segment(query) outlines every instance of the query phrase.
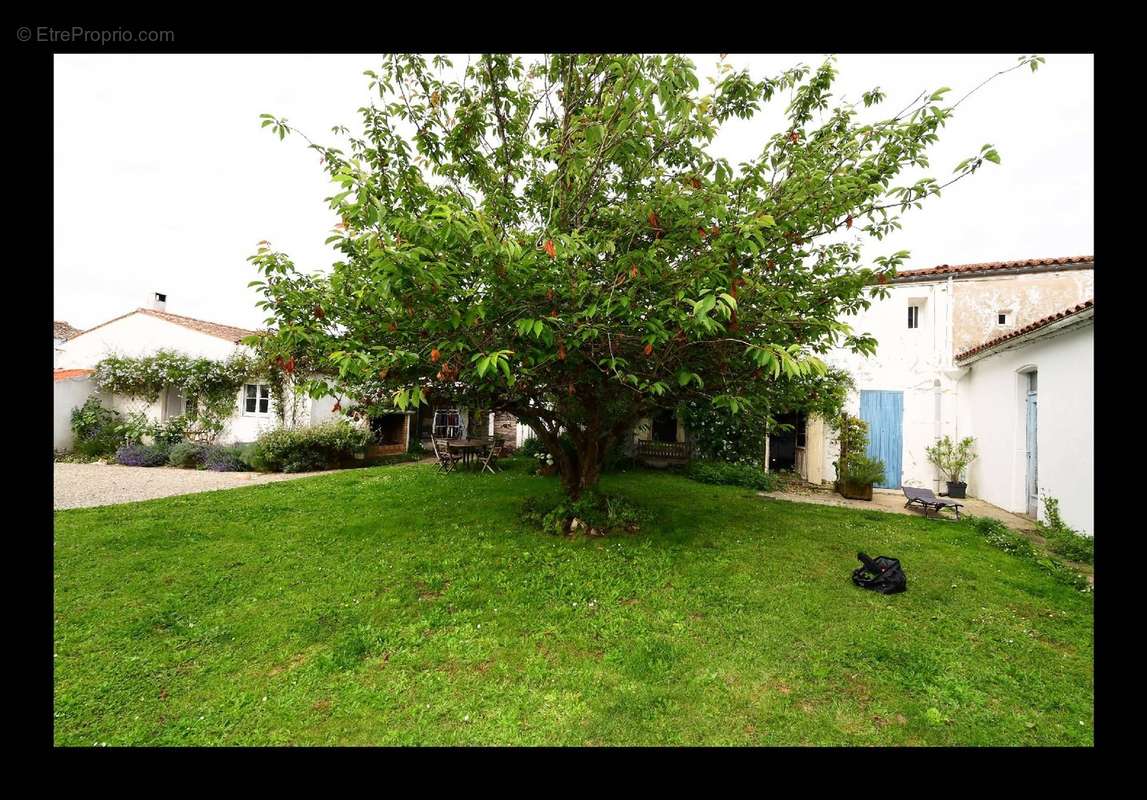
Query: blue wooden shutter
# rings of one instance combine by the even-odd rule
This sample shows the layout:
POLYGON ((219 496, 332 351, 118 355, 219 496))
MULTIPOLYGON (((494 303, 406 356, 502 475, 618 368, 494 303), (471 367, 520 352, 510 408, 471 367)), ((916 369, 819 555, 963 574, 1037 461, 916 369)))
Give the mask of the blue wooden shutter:
POLYGON ((882 488, 900 488, 902 480, 902 455, 903 393, 898 391, 861 390, 860 395, 860 416, 869 426, 869 442, 867 453, 869 457, 883 461, 885 466, 885 482, 876 485, 882 488))

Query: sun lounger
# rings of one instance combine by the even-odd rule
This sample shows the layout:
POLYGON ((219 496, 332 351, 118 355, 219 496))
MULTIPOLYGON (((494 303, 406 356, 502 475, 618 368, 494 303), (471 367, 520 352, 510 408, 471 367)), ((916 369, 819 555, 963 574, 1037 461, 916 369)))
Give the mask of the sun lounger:
POLYGON ((959 510, 963 504, 938 498, 930 489, 902 486, 902 491, 908 500, 905 504, 906 509, 916 503, 924 509, 926 517, 930 510, 935 510, 938 514, 944 507, 951 507, 955 512, 957 521, 959 517, 959 510))

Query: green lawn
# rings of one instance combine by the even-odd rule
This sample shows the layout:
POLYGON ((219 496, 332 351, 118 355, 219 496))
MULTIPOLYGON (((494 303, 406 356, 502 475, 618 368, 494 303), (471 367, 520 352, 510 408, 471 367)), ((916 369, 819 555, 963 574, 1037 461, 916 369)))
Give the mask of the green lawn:
POLYGON ((367 469, 241 489, 55 514, 55 739, 59 745, 446 744, 1092 745, 1093 739, 1093 598, 1059 583, 1036 566, 987 546, 968 525, 762 499, 749 490, 699 484, 675 476, 640 472, 607 476, 603 486, 648 507, 654 518, 639 534, 614 538, 566 540, 522 528, 516 518, 521 500, 532 493, 557 491, 556 479, 528 476, 519 468, 498 476, 438 475, 427 465, 367 469), (909 592, 888 598, 857 589, 848 581, 857 550, 900 557, 909 579, 909 592))

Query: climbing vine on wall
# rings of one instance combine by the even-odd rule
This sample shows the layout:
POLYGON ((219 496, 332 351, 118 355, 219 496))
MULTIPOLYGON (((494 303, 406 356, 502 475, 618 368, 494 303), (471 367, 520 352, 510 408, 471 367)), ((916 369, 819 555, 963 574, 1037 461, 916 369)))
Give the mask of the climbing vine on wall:
POLYGON ((151 355, 140 357, 109 356, 97 364, 94 376, 95 385, 102 391, 155 402, 165 387, 173 388, 190 401, 187 415, 206 438, 213 438, 223 430, 226 419, 234 413, 237 395, 245 382, 258 375, 266 375, 268 371, 261 359, 242 353, 236 353, 224 361, 190 356, 170 350, 160 350, 151 355))

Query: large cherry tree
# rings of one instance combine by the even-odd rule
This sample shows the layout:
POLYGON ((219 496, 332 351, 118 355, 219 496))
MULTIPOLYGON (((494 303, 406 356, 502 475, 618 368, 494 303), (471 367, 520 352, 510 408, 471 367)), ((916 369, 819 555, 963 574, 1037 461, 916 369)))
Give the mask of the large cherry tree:
MULTIPOLYGON (((821 356, 834 346, 871 354, 876 342, 851 330, 844 319, 868 306, 907 252, 861 262, 860 240, 883 237, 900 226, 900 214, 999 157, 989 144, 959 164, 944 181, 924 177, 898 184, 898 176, 928 167, 927 153, 960 103, 947 104, 945 87, 924 93, 892 115, 875 114, 885 95, 875 87, 853 103, 833 102, 834 60, 758 79, 721 61, 717 76, 703 87, 693 63, 679 55, 557 54, 533 60, 488 54, 455 66, 442 56, 389 55, 367 77, 374 100, 359 110, 362 130, 332 129, 350 143, 341 149, 308 141, 337 187, 328 201, 338 218, 330 240, 343 256, 328 272, 305 273, 264 241, 252 258, 272 331, 259 345, 288 370, 304 363, 316 371, 305 385, 315 395, 338 385, 363 398, 387 401, 402 409, 425 401, 431 389, 450 391, 486 408, 510 411, 530 425, 556 460, 566 492, 576 497, 597 482, 604 454, 654 410, 700 400, 735 413, 769 414, 767 402, 782 382, 826 371, 821 356), (758 153, 734 165, 714 152, 713 141, 724 122, 754 118, 770 103, 784 103, 785 125, 770 136, 762 132, 758 153)), ((264 114, 263 125, 282 138, 296 132, 287 120, 264 114)), ((1036 67, 1041 59, 1027 56, 1013 67, 1036 67)))

